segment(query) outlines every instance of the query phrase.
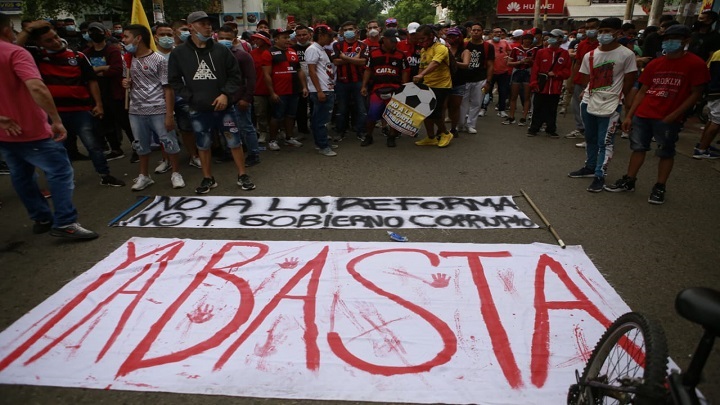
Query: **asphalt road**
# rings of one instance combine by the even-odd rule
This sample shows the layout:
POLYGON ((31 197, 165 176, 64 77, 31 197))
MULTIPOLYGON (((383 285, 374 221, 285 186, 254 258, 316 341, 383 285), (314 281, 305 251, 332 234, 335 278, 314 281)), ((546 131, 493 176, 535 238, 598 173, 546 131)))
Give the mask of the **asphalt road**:
MULTIPOLYGON (((657 159, 650 155, 639 177, 635 193, 590 193, 585 190, 591 179, 569 179, 567 173, 582 166, 585 153, 573 145, 578 140, 552 139, 545 136, 527 138, 524 127, 500 125, 501 119, 493 114, 479 120, 477 135, 464 134, 445 149, 415 146, 409 138, 400 139, 397 149, 386 148, 376 132, 376 145, 362 149, 354 139, 343 140, 335 158, 319 156, 309 143, 302 148, 262 153, 262 164, 249 170, 257 186, 252 196, 368 196, 519 195, 525 189, 568 244, 581 244, 599 269, 632 309, 649 314, 661 322, 668 336, 671 358, 685 367, 702 330, 674 314, 674 298, 679 290, 692 286, 708 286, 720 289, 720 162, 698 161, 691 158, 692 146, 699 138, 698 124, 690 123, 681 135, 679 153, 667 190, 667 203, 658 207, 646 202, 655 177, 657 159)), ((89 162, 76 163, 76 200, 82 225, 101 233, 100 239, 85 243, 69 243, 46 235, 32 236, 30 221, 12 189, 8 176, 0 176, 0 230, 0 245, 11 243, 12 250, 0 253, 0 329, 5 328, 133 236, 209 239, 387 241, 384 230, 226 230, 107 228, 107 222, 135 202, 137 195, 128 188, 138 169, 126 159, 111 162, 112 173, 129 183, 126 188, 102 188, 89 162)), ((317 401, 290 401, 175 394, 0 385, 0 403, 25 404, 114 404, 137 403, 176 404, 321 403, 317 401)), ((413 229, 402 232, 414 242, 555 243, 547 230, 437 230, 413 229)), ((144 194, 189 195, 201 179, 200 170, 184 166, 183 174, 188 185, 184 190, 171 190, 169 175, 155 175, 156 184, 144 194)), ((713 402, 720 402, 720 350, 715 348, 706 367, 703 391, 713 402)), ((219 186, 211 195, 245 195, 236 185, 231 163, 213 165, 219 186)), ((610 182, 624 174, 629 156, 628 140, 616 139, 616 152, 610 167, 610 182)), ((572 130, 572 117, 560 118, 560 134, 572 130)), ((520 207, 537 222, 541 222, 522 198, 517 198, 520 207)))

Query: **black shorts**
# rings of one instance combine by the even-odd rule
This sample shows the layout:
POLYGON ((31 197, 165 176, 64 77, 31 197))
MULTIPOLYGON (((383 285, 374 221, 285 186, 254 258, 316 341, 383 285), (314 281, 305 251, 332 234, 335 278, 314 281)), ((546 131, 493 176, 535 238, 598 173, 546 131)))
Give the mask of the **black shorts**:
POLYGON ((436 101, 436 107, 432 113, 426 118, 438 119, 442 118, 443 114, 446 104, 448 98, 452 92, 452 88, 431 88, 435 95, 436 101))

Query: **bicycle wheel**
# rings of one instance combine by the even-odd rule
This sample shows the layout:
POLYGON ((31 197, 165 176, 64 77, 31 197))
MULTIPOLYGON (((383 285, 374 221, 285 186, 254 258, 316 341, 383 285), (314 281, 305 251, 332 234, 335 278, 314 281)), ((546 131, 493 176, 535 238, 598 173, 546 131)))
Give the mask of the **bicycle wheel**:
POLYGON ((659 325, 649 320, 642 314, 631 312, 620 316, 605 332, 595 347, 578 383, 571 387, 568 397, 568 404, 575 405, 623 404, 646 405, 664 403, 668 391, 664 388, 668 355, 665 333, 659 325))

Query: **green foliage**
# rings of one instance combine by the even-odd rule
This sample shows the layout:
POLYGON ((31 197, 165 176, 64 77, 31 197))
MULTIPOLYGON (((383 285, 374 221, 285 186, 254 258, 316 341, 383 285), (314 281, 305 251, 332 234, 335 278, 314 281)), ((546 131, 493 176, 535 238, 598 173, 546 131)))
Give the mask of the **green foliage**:
MULTIPOLYGON (((37 19, 42 18, 56 18, 62 14, 71 14, 79 18, 88 13, 95 15, 111 15, 113 20, 127 22, 131 12, 132 0, 24 0, 23 18, 37 19)), ((198 10, 209 10, 213 0, 164 0, 164 11, 166 20, 172 21, 186 17, 190 12, 198 10)), ((142 0, 143 7, 152 23, 152 0, 142 0)))
POLYGON ((447 7, 450 11, 450 15, 451 19, 458 22, 467 21, 485 21, 486 17, 495 15, 495 10, 497 3, 495 0, 442 0, 442 6, 447 7))
POLYGON ((307 24, 313 24, 316 22, 324 22, 332 25, 336 25, 348 20, 355 21, 360 24, 364 21, 375 19, 380 13, 383 7, 381 0, 266 0, 265 5, 265 13, 271 18, 279 11, 284 14, 293 15, 298 23, 307 24))
POLYGON ((400 26, 404 27, 411 22, 417 22, 421 24, 430 24, 434 22, 435 12, 435 6, 431 0, 399 0, 389 12, 389 15, 397 19, 400 26))

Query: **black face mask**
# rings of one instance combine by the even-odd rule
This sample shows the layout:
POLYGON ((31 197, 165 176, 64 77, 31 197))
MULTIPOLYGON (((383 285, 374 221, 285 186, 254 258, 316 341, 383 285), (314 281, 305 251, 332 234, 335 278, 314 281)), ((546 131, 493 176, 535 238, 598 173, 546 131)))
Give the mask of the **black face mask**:
POLYGON ((105 35, 102 33, 98 33, 94 32, 94 33, 89 34, 90 37, 93 42, 98 43, 103 42, 101 41, 105 40, 105 35))
POLYGON ((692 30, 695 31, 705 28, 709 27, 712 25, 710 24, 699 21, 696 21, 692 26, 692 30))

